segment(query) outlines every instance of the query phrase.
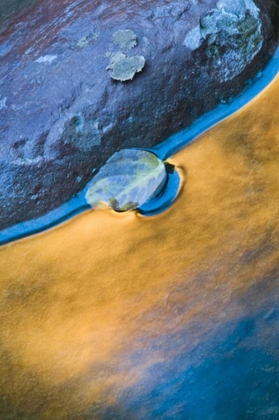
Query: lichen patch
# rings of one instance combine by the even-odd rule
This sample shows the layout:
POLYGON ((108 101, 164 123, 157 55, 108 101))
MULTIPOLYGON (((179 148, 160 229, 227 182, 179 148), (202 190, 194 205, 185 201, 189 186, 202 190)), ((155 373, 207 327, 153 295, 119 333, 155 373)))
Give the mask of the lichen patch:
POLYGON ((142 70, 145 64, 145 58, 142 56, 137 56, 127 57, 126 54, 119 52, 112 54, 110 63, 107 67, 107 69, 111 70, 111 76, 114 80, 123 81, 121 82, 127 81, 133 79, 134 75, 142 70))
POLYGON ((135 33, 131 30, 130 29, 126 29, 124 30, 120 30, 116 31, 113 35, 113 40, 115 44, 119 45, 120 48, 125 49, 130 49, 136 46, 137 44, 137 37, 135 33))
POLYGON ((77 43, 77 47, 81 48, 85 47, 92 41, 94 41, 98 39, 98 34, 97 34, 93 32, 91 33, 89 33, 89 34, 82 37, 81 37, 77 43))

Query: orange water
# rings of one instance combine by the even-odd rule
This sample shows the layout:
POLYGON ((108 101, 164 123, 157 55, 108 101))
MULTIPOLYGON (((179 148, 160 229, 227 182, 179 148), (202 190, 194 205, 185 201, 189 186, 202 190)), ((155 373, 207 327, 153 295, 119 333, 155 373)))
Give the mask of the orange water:
MULTIPOLYGON (((164 348, 152 349, 152 344, 159 338, 175 330, 179 336, 181 328, 191 328, 193 321, 201 327, 190 334, 192 339, 184 344, 183 351, 189 351, 203 340, 205 335, 209 338, 224 321, 237 319, 244 313, 256 310, 259 301, 263 302, 278 289, 278 282, 266 280, 264 296, 255 290, 251 309, 244 306, 243 297, 257 285, 269 278, 279 265, 279 174, 279 76, 273 83, 243 109, 206 133, 171 159, 183 175, 183 186, 176 201, 170 209, 157 216, 145 218, 133 212, 117 214, 111 211, 89 211, 54 229, 0 248, 1 331, 0 336, 1 346, 0 387, 6 412, 38 413, 40 419, 68 419, 69 414, 84 413, 94 402, 106 406, 116 403, 123 390, 138 383, 149 367, 171 356, 165 354, 164 348), (130 356, 135 352, 143 353, 141 364, 135 364, 130 356)), ((178 353, 181 349, 174 345, 173 352, 178 353)))

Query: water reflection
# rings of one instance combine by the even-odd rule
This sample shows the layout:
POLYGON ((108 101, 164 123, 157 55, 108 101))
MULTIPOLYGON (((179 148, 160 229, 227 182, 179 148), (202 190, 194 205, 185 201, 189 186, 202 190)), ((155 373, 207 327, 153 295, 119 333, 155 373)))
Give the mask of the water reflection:
POLYGON ((2 418, 55 419, 87 419, 112 418, 137 419, 158 418, 195 419, 276 418, 279 412, 278 351, 279 326, 277 304, 278 300, 279 250, 278 170, 279 148, 278 126, 279 122, 279 76, 271 85, 243 109, 203 135, 195 142, 173 156, 173 163, 188 175, 175 204, 165 212, 149 218, 132 213, 115 214, 111 211, 89 211, 47 232, 0 247, 1 327, 1 370, 2 418))

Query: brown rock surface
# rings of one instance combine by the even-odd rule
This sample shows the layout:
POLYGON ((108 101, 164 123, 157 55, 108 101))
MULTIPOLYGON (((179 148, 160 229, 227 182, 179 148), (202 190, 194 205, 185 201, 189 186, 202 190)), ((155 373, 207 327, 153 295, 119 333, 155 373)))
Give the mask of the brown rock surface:
POLYGON ((4 22, 2 26, 0 52, 1 59, 0 78, 0 184, 1 228, 38 216, 64 202, 81 189, 91 177, 93 169, 100 166, 115 150, 135 146, 145 147, 157 144, 189 124, 202 114, 241 91, 247 79, 256 74, 274 47, 275 37, 272 21, 276 13, 275 1, 269 0, 239 0, 232 3, 228 0, 186 1, 135 1, 41 0, 31 4, 25 11, 4 22), (134 34, 129 41, 121 43, 115 34, 127 29, 134 34), (123 82, 113 80, 115 74, 123 82))

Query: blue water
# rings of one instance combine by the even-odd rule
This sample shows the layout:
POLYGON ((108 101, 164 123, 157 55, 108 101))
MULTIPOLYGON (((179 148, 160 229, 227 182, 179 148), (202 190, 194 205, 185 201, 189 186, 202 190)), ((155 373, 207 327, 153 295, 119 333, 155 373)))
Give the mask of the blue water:
MULTIPOLYGON (((237 97, 228 104, 221 104, 213 110, 205 114, 194 122, 191 126, 172 136, 160 144, 150 149, 146 149, 156 154, 160 159, 165 160, 193 141, 204 132, 244 106, 264 89, 275 77, 279 71, 279 47, 270 61, 264 70, 259 73, 254 79, 249 81, 247 88, 237 97)), ((85 199, 85 195, 88 187, 86 186, 83 190, 70 200, 59 207, 38 218, 19 223, 4 230, 0 231, 0 245, 34 234, 53 227, 82 212, 90 208, 85 199)), ((169 181, 163 193, 147 202, 138 209, 141 214, 148 216, 160 213, 170 206, 176 198, 180 182, 178 173, 174 170, 174 174, 169 174, 169 181)))
POLYGON ((160 213, 169 207, 174 201, 177 195, 181 181, 178 173, 175 169, 173 172, 168 174, 168 179, 164 188, 158 195, 156 195, 147 201, 142 205, 138 209, 139 213, 145 216, 150 216, 155 215, 160 213))
MULTIPOLYGON (((187 343, 194 341, 189 327, 163 335, 153 338, 153 345, 159 347, 162 355, 157 362, 150 347, 140 355, 141 359, 153 361, 145 372, 140 381, 125 389, 120 406, 125 408, 122 419, 131 419, 136 412, 138 419, 191 420, 278 420, 279 388, 277 362, 275 354, 272 350, 278 336, 278 315, 270 322, 274 329, 274 336, 269 336, 263 343, 262 335, 264 330, 269 327, 268 322, 263 321, 264 313, 264 308, 258 308, 256 315, 243 317, 220 324, 218 330, 211 337, 206 335, 191 352, 187 351, 187 343)), ((106 418, 120 418, 112 416, 106 418)))

